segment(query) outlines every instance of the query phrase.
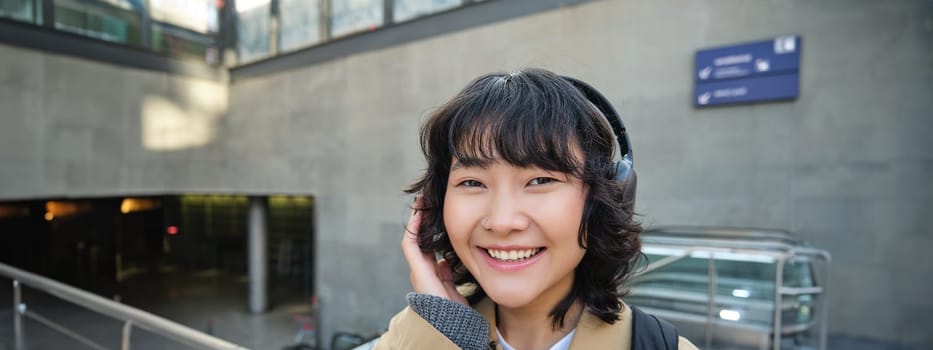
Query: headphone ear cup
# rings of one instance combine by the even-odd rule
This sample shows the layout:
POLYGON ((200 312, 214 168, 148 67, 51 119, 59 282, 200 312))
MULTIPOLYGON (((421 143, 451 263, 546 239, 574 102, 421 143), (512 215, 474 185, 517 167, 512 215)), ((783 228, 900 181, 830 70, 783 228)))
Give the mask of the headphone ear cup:
POLYGON ((637 176, 633 167, 632 161, 627 157, 619 161, 615 162, 615 180, 623 187, 623 202, 628 208, 628 209, 634 210, 637 182, 637 176))
POLYGON ((608 123, 611 130, 619 147, 619 151, 622 159, 618 162, 614 162, 615 174, 607 174, 607 177, 612 178, 619 182, 623 189, 623 203, 631 212, 634 209, 637 179, 633 166, 633 160, 632 145, 621 118, 618 113, 607 98, 590 85, 577 79, 565 76, 564 78, 580 91, 586 99, 594 104, 608 123))

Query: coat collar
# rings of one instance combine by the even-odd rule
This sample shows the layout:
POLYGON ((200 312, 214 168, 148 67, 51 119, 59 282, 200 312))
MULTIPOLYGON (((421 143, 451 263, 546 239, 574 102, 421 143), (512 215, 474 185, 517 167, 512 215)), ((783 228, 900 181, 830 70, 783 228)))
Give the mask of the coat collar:
MULTIPOLYGON (((570 346, 570 350, 587 350, 596 348, 617 349, 629 349, 631 344, 632 317, 628 307, 624 303, 619 315, 621 319, 610 325, 588 311, 583 312, 577 326, 576 331, 570 346)), ((496 308, 493 301, 487 297, 477 303, 474 307, 488 322, 490 326, 489 343, 497 342, 496 308)))

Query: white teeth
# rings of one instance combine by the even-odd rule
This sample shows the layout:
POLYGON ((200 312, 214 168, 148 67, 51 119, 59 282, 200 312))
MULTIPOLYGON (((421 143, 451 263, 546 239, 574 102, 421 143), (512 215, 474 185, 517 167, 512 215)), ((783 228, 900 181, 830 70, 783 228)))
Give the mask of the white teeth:
POLYGON ((520 261, 528 258, 537 254, 540 250, 540 248, 534 248, 536 249, 516 250, 498 250, 486 249, 487 253, 492 257, 498 260, 507 261, 520 261))

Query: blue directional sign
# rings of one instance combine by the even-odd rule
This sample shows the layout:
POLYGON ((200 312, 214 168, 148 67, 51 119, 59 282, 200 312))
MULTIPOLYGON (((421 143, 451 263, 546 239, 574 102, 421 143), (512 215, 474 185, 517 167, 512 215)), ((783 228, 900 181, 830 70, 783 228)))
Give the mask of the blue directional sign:
POLYGON ((738 45, 701 50, 696 53, 694 76, 695 85, 694 92, 694 105, 700 107, 739 103, 795 99, 799 94, 799 76, 801 41, 800 36, 786 36, 769 40, 738 45))

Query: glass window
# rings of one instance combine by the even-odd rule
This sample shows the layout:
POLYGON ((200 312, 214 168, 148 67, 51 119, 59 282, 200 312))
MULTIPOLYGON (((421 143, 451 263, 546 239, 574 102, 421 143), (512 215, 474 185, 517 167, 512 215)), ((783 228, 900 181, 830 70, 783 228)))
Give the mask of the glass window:
POLYGON ((384 13, 383 0, 331 0, 330 4, 331 32, 332 36, 336 37, 345 35, 360 31, 375 29, 383 24, 384 13))
POLYGON ((394 11, 393 15, 396 22, 404 21, 424 15, 449 9, 462 4, 463 0, 395 0, 393 10, 394 11))
POLYGON ((99 39, 114 42, 139 46, 141 42, 140 25, 140 13, 141 9, 126 1, 113 0, 89 2, 71 0, 67 1, 57 0, 54 6, 55 28, 61 30, 99 39))
POLYGON ((33 10, 34 10, 34 0, 2 0, 0 3, 0 18, 9 18, 22 21, 30 22, 34 22, 33 10))
POLYGON ((321 0, 280 0, 279 6, 280 34, 280 42, 282 51, 287 51, 302 47, 307 46, 320 42, 322 38, 320 31, 321 27, 321 0))
POLYGON ((152 21, 151 33, 153 50, 167 54, 173 57, 191 57, 199 59, 211 64, 218 63, 218 51, 216 43, 217 32, 219 31, 219 12, 216 0, 150 0, 150 14, 152 21))
POLYGON ((216 0, 150 0, 150 15, 152 20, 166 23, 200 33, 218 32, 218 10, 216 6, 216 0))
POLYGON ((237 42, 239 61, 241 63, 247 62, 263 58, 269 55, 269 32, 270 12, 271 0, 242 0, 236 2, 237 24, 237 42))
POLYGON ((210 64, 215 64, 219 61, 217 49, 214 36, 202 34, 185 29, 162 23, 152 23, 152 49, 158 52, 164 53, 173 57, 188 57, 202 60, 210 64))

